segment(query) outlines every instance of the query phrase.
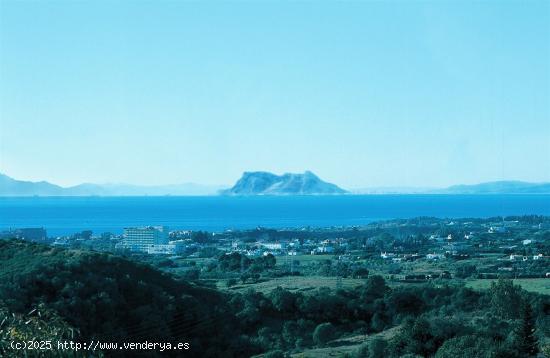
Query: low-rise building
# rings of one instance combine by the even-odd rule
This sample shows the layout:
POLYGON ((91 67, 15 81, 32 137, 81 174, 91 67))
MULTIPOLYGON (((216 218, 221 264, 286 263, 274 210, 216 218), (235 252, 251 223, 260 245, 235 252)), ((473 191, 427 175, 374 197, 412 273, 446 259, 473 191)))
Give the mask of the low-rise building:
POLYGON ((438 260, 444 258, 445 256, 441 254, 431 253, 430 253, 426 255, 426 259, 431 260, 438 260))
POLYGON ((159 254, 166 255, 172 255, 176 253, 176 245, 172 244, 162 244, 160 245, 152 245, 147 248, 147 252, 148 254, 152 254, 161 255, 159 254))
POLYGON ((261 245, 265 248, 269 250, 281 250, 285 249, 286 245, 284 243, 280 242, 275 242, 271 243, 262 243, 261 245))

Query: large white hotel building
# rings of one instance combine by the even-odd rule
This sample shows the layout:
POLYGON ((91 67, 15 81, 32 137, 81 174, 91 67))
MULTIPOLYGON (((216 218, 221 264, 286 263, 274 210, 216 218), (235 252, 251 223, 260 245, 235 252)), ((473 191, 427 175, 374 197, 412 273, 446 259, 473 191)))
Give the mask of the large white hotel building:
POLYGON ((168 227, 164 226, 148 226, 146 227, 133 227, 124 229, 123 240, 123 246, 131 251, 148 252, 153 247, 157 245, 168 245, 168 233, 169 235, 168 227))

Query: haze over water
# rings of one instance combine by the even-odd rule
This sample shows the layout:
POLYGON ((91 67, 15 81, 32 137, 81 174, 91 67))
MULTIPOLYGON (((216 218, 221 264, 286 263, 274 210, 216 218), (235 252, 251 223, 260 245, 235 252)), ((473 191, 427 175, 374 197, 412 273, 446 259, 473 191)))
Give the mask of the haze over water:
POLYGON ((221 231, 228 229, 250 229, 259 226, 275 228, 313 226, 318 227, 363 225, 379 220, 425 216, 446 218, 483 217, 518 215, 550 215, 550 195, 352 195, 348 196, 278 196, 232 197, 217 196, 205 197, 34 197, 26 198, 0 198, 0 229, 31 227, 45 227, 49 236, 67 235, 83 230, 92 230, 97 234, 104 232, 121 233, 125 226, 166 225, 171 229, 221 231))

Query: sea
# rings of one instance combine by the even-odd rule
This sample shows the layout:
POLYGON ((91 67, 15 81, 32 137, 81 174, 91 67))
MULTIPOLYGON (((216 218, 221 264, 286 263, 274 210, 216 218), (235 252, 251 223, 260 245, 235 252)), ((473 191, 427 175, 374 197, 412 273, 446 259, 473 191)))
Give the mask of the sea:
POLYGON ((49 236, 69 235, 84 230, 91 230, 96 234, 108 232, 120 235, 125 227, 156 225, 166 225, 172 230, 205 230, 215 232, 262 227, 279 229, 285 228, 361 226, 376 221, 425 216, 443 218, 481 218, 520 215, 550 215, 550 195, 353 195, 331 196, 225 196, 186 197, 174 196, 149 197, 0 197, 0 230, 19 228, 42 227, 46 229, 49 236))

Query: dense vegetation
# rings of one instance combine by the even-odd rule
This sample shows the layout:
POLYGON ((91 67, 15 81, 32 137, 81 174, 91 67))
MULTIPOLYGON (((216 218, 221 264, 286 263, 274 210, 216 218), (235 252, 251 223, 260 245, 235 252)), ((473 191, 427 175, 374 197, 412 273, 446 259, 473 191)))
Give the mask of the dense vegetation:
POLYGON ((237 356, 249 353, 247 344, 240 344, 233 335, 237 323, 226 302, 226 298, 217 291, 184 282, 146 265, 137 263, 110 255, 57 249, 46 246, 18 241, 0 241, 0 301, 11 312, 25 313, 41 304, 55 311, 71 326, 79 331, 80 339, 87 341, 92 339, 108 342, 137 342, 146 340, 156 342, 189 342, 192 348, 206 356, 216 357, 222 351, 237 356))
MULTIPOLYGON (((476 291, 463 286, 434 282, 418 285, 390 287, 381 276, 371 275, 355 288, 337 289, 320 288, 313 291, 295 292, 280 287, 266 293, 249 290, 238 292, 223 292, 188 281, 158 270, 149 265, 111 255, 72 250, 63 250, 15 240, 0 241, 0 322, 11 325, 0 336, 0 353, 9 356, 9 349, 6 345, 10 339, 34 336, 39 332, 55 339, 66 336, 74 328, 75 340, 189 342, 191 346, 188 356, 225 357, 244 357, 267 352, 266 356, 276 357, 314 347, 330 347, 339 338, 357 335, 375 336, 392 328, 397 333, 389 338, 371 339, 352 354, 358 357, 397 357, 401 356, 448 357, 530 357, 544 349, 550 330, 550 297, 525 291, 508 280, 500 280, 487 291, 476 291), (35 308, 49 313, 30 319, 28 313, 35 308), (50 331, 39 331, 40 325, 50 327, 50 331), (12 317, 7 323, 2 317, 12 317)), ((275 267, 275 257, 250 260, 243 256, 224 255, 216 262, 217 270, 262 272, 275 267)), ((106 356, 138 356, 137 352, 106 352, 106 356)), ((144 352, 143 356, 169 356, 169 353, 144 352)))
MULTIPOLYGON (((394 326, 400 326, 399 333, 390 340, 382 351, 379 341, 377 349, 383 357, 397 357, 409 354, 422 356, 453 357, 457 356, 502 357, 525 357, 535 355, 539 349, 539 338, 549 334, 550 299, 546 296, 527 294, 509 281, 500 281, 487 292, 478 292, 462 287, 426 285, 389 289, 381 277, 373 275, 364 285, 352 290, 337 290, 320 289, 314 294, 294 293, 278 288, 266 296, 252 291, 234 296, 231 302, 241 321, 241 329, 251 334, 257 330, 256 342, 265 350, 289 350, 311 346, 323 346, 339 336, 350 334, 374 334, 394 326), (474 355, 458 355, 460 345, 466 345, 475 351, 474 355)), ((373 356, 359 352, 358 356, 373 356)))

